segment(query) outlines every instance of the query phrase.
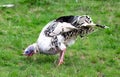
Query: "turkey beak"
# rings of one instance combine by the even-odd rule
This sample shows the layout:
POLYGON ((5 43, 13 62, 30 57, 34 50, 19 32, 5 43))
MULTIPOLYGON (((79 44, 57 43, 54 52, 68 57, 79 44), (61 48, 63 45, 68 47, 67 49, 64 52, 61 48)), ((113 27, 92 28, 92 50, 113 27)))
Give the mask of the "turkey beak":
POLYGON ((28 56, 23 52, 22 55, 24 56, 28 56))
POLYGON ((24 53, 21 54, 24 56, 26 56, 26 54, 24 53))
POLYGON ((22 55, 27 57, 27 58, 31 57, 29 56, 24 53, 22 53, 22 55))

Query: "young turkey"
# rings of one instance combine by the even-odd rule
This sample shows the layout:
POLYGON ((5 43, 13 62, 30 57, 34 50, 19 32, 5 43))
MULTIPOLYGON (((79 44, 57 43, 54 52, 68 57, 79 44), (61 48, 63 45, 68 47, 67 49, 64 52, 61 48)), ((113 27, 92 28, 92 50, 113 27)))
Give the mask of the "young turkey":
POLYGON ((102 28, 108 28, 107 26, 97 25, 99 24, 94 24, 92 20, 89 16, 85 15, 81 16, 74 16, 70 15, 72 16, 63 16, 56 19, 48 23, 42 30, 37 41, 33 44, 28 46, 25 50, 23 54, 27 56, 31 56, 36 53, 48 54, 53 55, 59 53, 60 55, 58 62, 58 66, 59 65, 63 63, 64 55, 66 51, 67 46, 74 44, 75 40, 76 40, 77 36, 84 37, 85 35, 90 33, 94 31, 94 27, 96 26, 102 28))

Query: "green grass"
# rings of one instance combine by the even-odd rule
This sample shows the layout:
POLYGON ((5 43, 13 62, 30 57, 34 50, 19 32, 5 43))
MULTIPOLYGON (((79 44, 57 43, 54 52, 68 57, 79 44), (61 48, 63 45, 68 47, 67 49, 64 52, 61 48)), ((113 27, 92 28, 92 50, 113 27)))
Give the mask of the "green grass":
POLYGON ((12 3, 16 6, 12 8, 4 8, 0 7, 0 77, 119 77, 120 75, 120 28, 119 24, 120 20, 120 1, 118 0, 78 0, 78 2, 75 0, 25 0, 0 0, 0 5, 12 3), (50 21, 58 17, 65 15, 83 15, 85 14, 90 15, 92 18, 94 22, 105 25, 109 26, 110 28, 105 30, 101 29, 95 29, 97 30, 93 33, 82 39, 78 38, 76 43, 72 46, 68 47, 67 51, 65 55, 65 63, 62 65, 58 67, 57 68, 54 62, 58 59, 58 55, 53 56, 39 55, 35 55, 31 58, 27 59, 26 57, 21 55, 21 54, 26 47, 36 41, 42 28, 50 21))

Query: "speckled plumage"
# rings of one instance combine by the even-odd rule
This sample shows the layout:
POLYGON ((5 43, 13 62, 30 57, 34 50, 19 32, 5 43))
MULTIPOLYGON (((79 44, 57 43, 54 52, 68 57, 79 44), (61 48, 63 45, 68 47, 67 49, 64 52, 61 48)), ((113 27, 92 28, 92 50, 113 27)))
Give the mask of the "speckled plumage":
POLYGON ((94 24, 92 20, 89 16, 85 15, 81 16, 74 16, 70 15, 72 16, 63 16, 56 19, 48 23, 42 30, 36 43, 33 44, 27 47, 24 53, 29 52, 30 52, 31 48, 35 49, 34 50, 34 53, 39 52, 39 53, 48 54, 53 54, 51 55, 55 54, 60 53, 60 56, 58 64, 59 65, 63 63, 64 54, 66 50, 67 46, 74 44, 77 37, 78 36, 83 37, 88 34, 94 31, 94 28, 95 26, 103 28, 108 28, 107 26, 97 25, 99 24, 94 24))
MULTIPOLYGON (((86 36, 85 35, 94 31, 94 26, 82 26, 82 24, 86 23, 90 24, 88 23, 92 23, 92 21, 90 17, 85 15, 82 16, 64 16, 60 17, 55 20, 53 20, 53 21, 44 31, 45 35, 49 37, 53 37, 53 40, 58 40, 57 36, 60 35, 63 37, 65 42, 67 41, 65 40, 69 40, 72 38, 72 40, 75 40, 79 34, 80 37, 86 36), (59 32, 60 33, 52 36, 51 33, 54 33, 55 28, 57 27, 59 23, 68 23, 73 26, 75 27, 75 29, 71 29, 71 30, 65 32, 65 30, 63 29, 61 30, 63 31, 59 32)), ((56 42, 58 41, 51 41, 52 45, 55 45, 57 47, 59 43, 56 42)), ((66 27, 66 25, 63 25, 63 27, 66 27)), ((68 41, 66 42, 70 42, 68 41)))
POLYGON ((40 52, 49 52, 49 50, 53 49, 58 50, 56 49, 62 50, 60 47, 62 43, 65 46, 62 48, 67 48, 65 47, 73 44, 74 44, 75 40, 76 40, 77 36, 83 37, 88 34, 94 31, 94 26, 96 25, 90 25, 93 24, 92 20, 89 16, 85 15, 81 16, 74 16, 70 15, 72 16, 63 16, 56 19, 48 23, 42 31, 39 37, 37 42, 40 49, 40 52), (44 45, 43 47, 39 46, 39 42, 40 44, 43 42, 45 42, 44 39, 43 41, 39 41, 40 40, 42 40, 43 39, 42 37, 43 35, 45 40, 45 38, 49 39, 45 41, 48 42, 46 41, 50 41, 46 44, 43 44, 47 46, 44 48, 44 45), (47 47, 48 43, 50 44, 48 48, 48 45, 47 47))

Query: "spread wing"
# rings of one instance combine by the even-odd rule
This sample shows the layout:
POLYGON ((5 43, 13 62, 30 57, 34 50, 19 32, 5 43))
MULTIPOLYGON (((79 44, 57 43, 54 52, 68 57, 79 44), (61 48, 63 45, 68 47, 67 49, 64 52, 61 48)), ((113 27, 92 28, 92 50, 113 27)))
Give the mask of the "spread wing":
POLYGON ((66 32, 70 31, 74 29, 78 29, 77 28, 69 23, 65 22, 52 22, 49 26, 45 31, 45 34, 49 36, 55 36, 60 34, 66 32))

